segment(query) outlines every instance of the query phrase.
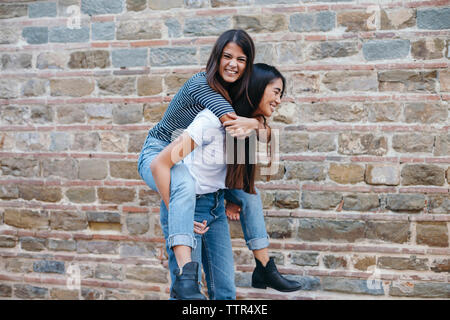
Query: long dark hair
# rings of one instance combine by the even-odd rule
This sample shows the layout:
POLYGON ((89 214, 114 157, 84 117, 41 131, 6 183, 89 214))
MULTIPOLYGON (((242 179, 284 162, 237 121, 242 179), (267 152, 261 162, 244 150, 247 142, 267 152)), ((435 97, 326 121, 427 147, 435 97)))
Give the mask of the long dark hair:
POLYGON ((233 29, 225 32, 217 39, 207 63, 206 68, 206 73, 207 81, 210 87, 221 94, 224 97, 232 104, 233 101, 242 97, 246 97, 248 100, 248 88, 252 71, 255 52, 255 47, 252 39, 245 30, 237 29, 233 29), (219 74, 219 67, 224 47, 231 42, 236 43, 243 51, 247 58, 246 67, 241 78, 229 85, 225 83, 219 74))
MULTIPOLYGON (((254 185, 256 170, 255 161, 251 161, 256 156, 255 143, 250 143, 251 138, 256 143, 256 137, 254 135, 245 139, 244 143, 239 143, 237 138, 232 138, 227 135, 227 139, 231 139, 232 145, 227 141, 227 148, 232 147, 232 150, 227 149, 227 171, 225 184, 227 188, 234 189, 243 189, 245 192, 255 194, 256 192, 254 185), (241 149, 245 145, 244 150, 241 149)), ((284 93, 286 80, 283 76, 275 67, 261 63, 253 65, 253 71, 250 78, 250 84, 248 89, 249 99, 245 99, 245 97, 240 97, 234 104, 235 113, 240 116, 251 117, 261 102, 266 86, 277 79, 281 79, 283 84, 281 98, 284 93)), ((264 121, 265 127, 269 128, 266 123, 266 119, 262 116, 264 121)), ((267 150, 270 159, 272 154, 267 150)))

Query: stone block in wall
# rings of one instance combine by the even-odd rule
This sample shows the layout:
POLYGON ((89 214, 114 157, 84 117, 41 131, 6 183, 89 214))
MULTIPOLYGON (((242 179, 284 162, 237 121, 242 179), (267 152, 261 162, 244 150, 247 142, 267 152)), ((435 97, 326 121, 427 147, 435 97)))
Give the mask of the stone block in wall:
POLYGON ((143 115, 143 104, 122 104, 113 107, 113 124, 127 124, 138 123, 142 121, 143 115))
POLYGON ((59 202, 62 198, 62 193, 61 188, 57 187, 40 186, 30 185, 23 185, 19 187, 19 197, 25 200, 32 200, 34 199, 38 201, 49 202, 59 202))
POLYGON ((288 218, 267 217, 265 219, 267 231, 269 237, 275 239, 292 238, 295 233, 294 219, 288 218))
POLYGON ((150 96, 158 94, 162 92, 163 91, 162 84, 162 80, 163 78, 159 76, 144 76, 142 77, 138 77, 137 82, 137 92, 139 96, 150 96))
POLYGON ((113 106, 110 104, 89 104, 85 105, 85 113, 87 118, 87 122, 90 123, 112 123, 112 114, 113 106))
POLYGON ((131 49, 117 49, 113 50, 111 54, 112 60, 112 65, 117 68, 128 67, 147 66, 148 64, 147 59, 148 61, 148 50, 145 48, 135 48, 131 49))
POLYGON ((337 241, 354 242, 359 239, 364 239, 365 223, 361 221, 353 220, 333 220, 314 218, 304 218, 300 219, 297 231, 297 239, 304 241, 337 241))
POLYGON ((319 264, 319 253, 315 252, 291 252, 290 257, 291 263, 296 265, 303 266, 318 266, 319 264))
POLYGON ((3 297, 8 298, 12 297, 12 292, 13 290, 11 285, 7 284, 0 284, 0 297, 3 297))
POLYGON ((147 8, 147 0, 126 0, 127 10, 128 12, 132 11, 136 11, 136 12, 144 10, 147 8))
POLYGON ((32 229, 47 229, 49 224, 49 217, 48 212, 44 211, 37 211, 25 209, 5 209, 4 212, 3 223, 17 228, 32 229))
POLYGON ((302 208, 307 209, 330 210, 336 208, 339 203, 340 203, 342 199, 342 195, 339 193, 328 191, 319 192, 303 191, 301 196, 302 208))
POLYGON ((374 288, 368 286, 369 280, 343 278, 337 277, 323 277, 322 280, 322 287, 324 291, 328 291, 339 292, 350 294, 357 294, 380 295, 384 295, 384 290, 382 286, 374 288))
POLYGON ((77 253, 82 254, 86 253, 99 254, 112 254, 117 255, 119 252, 119 243, 116 241, 89 241, 81 240, 77 242, 77 253))
POLYGON ((151 66, 159 67, 168 66, 191 65, 197 65, 196 52, 196 48, 192 47, 168 47, 166 48, 150 48, 150 62, 151 66))
POLYGON ((388 9, 380 11, 380 26, 381 30, 399 30, 414 27, 416 23, 416 10, 409 8, 399 8, 395 9, 388 9))
POLYGON ((16 239, 15 237, 7 236, 2 236, 4 235, 0 236, 0 248, 14 248, 16 245, 16 239))
POLYGON ((9 19, 19 17, 27 16, 28 12, 28 5, 26 4, 0 4, 0 19, 9 19))
POLYGON ((119 22, 116 27, 116 36, 117 40, 141 40, 160 39, 162 35, 161 32, 161 26, 159 23, 155 23, 154 20, 125 20, 119 22))
POLYGON ((85 133, 76 133, 74 134, 73 143, 71 147, 72 150, 77 151, 97 151, 100 144, 100 137, 98 133, 96 132, 89 132, 85 133))
POLYGON ((107 164, 107 160, 95 159, 90 159, 88 160, 79 160, 79 173, 78 177, 82 180, 100 180, 105 179, 108 173, 107 164))
POLYGON ((433 150, 434 136, 429 134, 423 133, 409 133, 407 134, 394 134, 392 141, 392 146, 394 150, 400 153, 431 153, 433 150))
MULTIPOLYGON (((17 186, 6 186, 8 185, 0 187, 0 199, 5 200, 17 199, 19 196, 19 191, 17 186)), ((0 214, 0 221, 2 221, 2 217, 0 214)))
POLYGON ((385 102, 379 103, 373 102, 375 103, 368 103, 364 104, 364 108, 367 109, 368 115, 368 121, 373 122, 400 122, 400 117, 402 113, 402 104, 397 102, 385 102))
POLYGON ((295 64, 299 64, 304 62, 304 56, 302 52, 302 45, 298 42, 294 42, 292 41, 290 42, 279 43, 274 45, 274 58, 275 58, 274 62, 281 65, 286 64, 290 65, 295 64))
POLYGON ((445 214, 450 214, 450 194, 446 193, 448 194, 444 194, 430 195, 428 197, 428 210, 430 213, 445 214))
POLYGON ((443 134, 436 136, 435 140, 434 149, 434 156, 441 156, 450 155, 450 133, 446 134, 443 134))
POLYGON ((353 184, 364 181, 364 176, 365 168, 362 166, 354 164, 341 164, 331 163, 328 172, 330 179, 338 183, 343 184, 353 184))
POLYGON ((38 54, 36 62, 36 68, 39 69, 64 69, 68 63, 69 61, 69 56, 64 52, 43 52, 38 54))
POLYGON ((134 266, 130 266, 126 268, 125 274, 125 278, 128 279, 135 280, 147 283, 151 282, 162 283, 168 283, 168 278, 167 280, 168 272, 166 269, 159 267, 134 266))
POLYGON ((81 12, 87 14, 91 16, 93 15, 108 14, 115 14, 122 13, 124 5, 124 0, 83 0, 81 3, 81 12))
POLYGON ((56 211, 51 213, 50 220, 50 225, 51 229, 56 230, 72 231, 83 230, 87 228, 88 226, 87 220, 85 212, 56 211))
POLYGON ((437 75, 437 71, 419 71, 421 72, 402 70, 397 70, 393 71, 378 72, 379 90, 381 92, 388 91, 401 92, 436 93, 437 75))
POLYGON ((322 259, 325 268, 330 269, 346 269, 347 267, 347 261, 345 257, 344 256, 328 255, 324 255, 322 259))
POLYGON ((183 7, 184 0, 151 0, 153 1, 148 1, 148 7, 153 10, 167 10, 173 8, 178 8, 183 7))
POLYGON ((41 300, 48 299, 49 289, 47 288, 40 287, 24 284, 15 284, 14 287, 14 295, 16 298, 29 300, 30 299, 37 299, 41 300))
POLYGON ((401 244, 406 243, 410 240, 410 226, 408 222, 389 222, 379 221, 381 222, 373 221, 367 221, 365 228, 365 238, 377 241, 382 241, 401 244))
POLYGON ((48 243, 47 246, 49 250, 56 251, 76 251, 76 241, 72 240, 62 240, 52 239, 48 239, 48 243))
POLYGON ((434 259, 431 265, 431 270, 435 272, 450 272, 450 259, 448 258, 438 258, 434 259))
MULTIPOLYGON (((26 97, 35 97, 42 96, 46 93, 46 89, 48 86, 48 80, 38 79, 31 79, 26 82, 23 85, 21 90, 21 94, 26 97)), ((47 108, 44 106, 42 106, 42 108, 47 108)), ((51 122, 51 120, 47 122, 51 122)))
POLYGON ((158 258, 160 255, 160 248, 157 247, 161 244, 149 243, 124 243, 119 246, 120 257, 139 257, 158 258))
POLYGON ((119 204, 124 203, 131 202, 135 199, 136 191, 132 188, 107 188, 101 187, 97 189, 98 199, 101 203, 112 203, 119 204))
POLYGON ((111 161, 109 162, 110 172, 110 176, 115 178, 124 179, 132 179, 139 180, 141 179, 139 174, 137 170, 137 162, 135 161, 111 161))
POLYGON ((76 28, 72 29, 64 26, 64 27, 60 26, 56 26, 49 29, 49 35, 48 33, 49 42, 54 43, 70 43, 89 42, 90 38, 90 28, 87 26, 83 26, 79 29, 76 28))
POLYGON ((412 42, 411 52, 413 59, 425 60, 438 59, 443 58, 443 51, 445 44, 444 40, 440 39, 433 39, 427 38, 429 39, 422 39, 412 42))
POLYGON ((444 185, 445 181, 445 169, 436 165, 420 164, 408 164, 403 167, 401 172, 402 182, 403 185, 435 185, 440 186, 444 185))
POLYGON ((126 218, 126 223, 129 234, 133 235, 137 235, 144 234, 148 231, 149 231, 150 226, 149 222, 149 218, 147 214, 142 214, 134 213, 132 214, 128 214, 126 218))
POLYGON ((50 96, 61 96, 80 97, 89 95, 93 92, 95 88, 95 82, 89 79, 77 78, 71 79, 56 79, 50 80, 50 96))
POLYGON ((323 31, 329 31, 335 28, 336 20, 336 13, 331 11, 321 11, 316 13, 295 13, 290 16, 289 27, 289 31, 294 32, 300 32, 323 31))
POLYGON ((297 153, 307 151, 308 145, 308 133, 301 133, 293 131, 284 130, 280 135, 280 141, 284 141, 280 145, 280 151, 283 153, 297 153))
POLYGON ((43 2, 41 3, 30 3, 28 6, 28 14, 29 18, 33 18, 52 17, 56 17, 57 15, 57 7, 55 2, 43 2))
POLYGON ((297 179, 302 181, 305 180, 309 180, 318 181, 326 179, 326 165, 319 163, 311 163, 285 162, 286 174, 286 179, 290 180, 293 179, 297 179))
POLYGON ((330 90, 339 92, 346 91, 377 91, 378 87, 378 83, 376 74, 370 71, 333 71, 325 73, 322 79, 322 83, 330 90))
POLYGON ((106 40, 114 40, 116 31, 115 24, 114 22, 95 22, 97 23, 92 23, 92 39, 93 41, 106 40))
POLYGON ((450 284, 445 282, 430 282, 406 283, 397 281, 392 283, 389 288, 389 295, 395 297, 403 297, 426 298, 449 298, 450 284))
POLYGON ((285 31, 287 30, 287 25, 286 16, 279 14, 278 14, 268 16, 264 15, 260 16, 255 16, 237 15, 233 16, 233 29, 241 29, 245 30, 250 33, 269 33, 285 31))
POLYGON ((418 222, 416 226, 416 243, 420 245, 426 245, 434 247, 448 247, 449 245, 447 224, 440 222, 418 222))
POLYGON ((420 103, 405 103, 404 114, 406 124, 407 123, 425 123, 429 124, 442 123, 448 122, 448 108, 446 104, 440 103, 420 103))
POLYGON ((28 177, 36 177, 40 175, 40 167, 39 160, 31 158, 32 159, 10 158, 4 158, 0 160, 0 168, 2 176, 6 176, 11 175, 9 176, 28 177))
POLYGON ((405 270, 411 270, 424 271, 429 270, 428 263, 428 258, 417 258, 416 256, 412 256, 408 258, 402 257, 393 257, 385 256, 378 258, 377 267, 382 269, 405 270))
POLYGON ((376 265, 376 256, 375 256, 356 255, 352 256, 353 267, 358 270, 365 271, 366 271, 370 268, 376 265))
POLYGON ((381 164, 369 164, 366 166, 365 177, 365 183, 373 185, 398 185, 400 182, 400 175, 398 166, 393 165, 381 164))
POLYGON ((338 143, 339 147, 338 151, 340 154, 351 155, 360 155, 365 154, 372 155, 381 156, 386 154, 388 150, 387 142, 387 138, 383 136, 378 136, 371 133, 341 133, 338 137, 338 143))
POLYGON ((356 103, 350 104, 322 103, 315 103, 313 104, 305 104, 301 105, 300 114, 301 119, 306 122, 316 122, 332 120, 342 122, 356 122, 363 121, 367 120, 367 111, 363 106, 356 103))
POLYGON ((55 300, 79 300, 79 290, 72 290, 57 288, 50 288, 50 299, 55 300))
POLYGON ((352 194, 344 196, 343 201, 344 199, 343 208, 344 210, 357 211, 374 211, 380 207, 380 203, 378 195, 372 194, 356 193, 358 194, 352 194))
POLYGON ((231 28, 231 18, 227 16, 222 17, 218 17, 198 18, 186 18, 184 24, 183 33, 185 37, 208 36, 217 36, 221 34, 231 28))
POLYGON ((64 262, 60 261, 46 260, 40 260, 33 263, 33 271, 39 273, 53 273, 64 274, 65 272, 65 267, 64 262))
POLYGON ((49 150, 52 151, 63 151, 68 150, 70 149, 71 141, 71 137, 70 133, 64 132, 51 132, 50 135, 50 143, 49 150))
POLYGON ((327 42, 313 43, 307 47, 307 54, 305 55, 307 59, 318 60, 330 58, 341 58, 353 56, 359 54, 358 43, 354 41, 349 41, 344 42, 342 41, 325 41, 327 42))
POLYGON ((284 208, 291 209, 298 208, 299 206, 299 192, 297 191, 287 191, 281 190, 275 192, 274 205, 279 208, 284 208))
POLYGON ((0 79, 0 99, 6 99, 17 98, 19 95, 20 85, 19 81, 8 79, 0 79))
MULTIPOLYGON (((22 237, 18 240, 20 240, 20 245, 22 250, 37 252, 44 251, 47 247, 48 239, 41 238, 27 237, 22 237)), ((31 270, 25 272, 32 272, 32 268, 31 270)))
POLYGON ((147 132, 143 132, 145 133, 130 133, 129 138, 128 148, 127 152, 130 153, 140 153, 142 149, 142 147, 145 141, 147 136, 147 132))
POLYGON ((312 134, 309 136, 308 149, 309 151, 316 152, 326 152, 335 151, 337 147, 336 146, 335 137, 333 134, 319 133, 317 134, 312 134))
POLYGON ((32 55, 27 53, 23 53, 13 54, 6 53, 1 55, 0 59, 1 67, 2 71, 3 70, 29 69, 32 68, 32 55))
POLYGON ((413 212, 418 212, 422 210, 425 206, 425 202, 426 200, 424 194, 388 194, 386 200, 386 208, 393 211, 408 212, 412 213, 413 212))
POLYGON ((247 6, 251 4, 251 0, 209 0, 211 1, 211 5, 213 8, 229 6, 247 6))
POLYGON ((411 45, 410 40, 397 39, 393 40, 370 40, 363 43, 362 50, 363 55, 366 60, 371 61, 381 60, 388 59, 402 59, 406 58, 409 54, 411 45))
POLYGON ((319 75, 315 74, 314 74, 297 73, 292 75, 292 92, 295 94, 312 93, 316 93, 320 91, 320 79, 319 75))
POLYGON ((351 10, 353 11, 348 11, 338 12, 337 17, 337 27, 345 27, 344 32, 350 32, 369 31, 374 30, 368 22, 373 14, 372 12, 367 12, 367 10, 363 11, 355 10, 351 10))
POLYGON ((44 177, 49 177, 53 176, 56 177, 60 177, 73 180, 78 178, 78 170, 77 161, 72 158, 67 158, 65 159, 41 159, 42 175, 44 177))
POLYGON ((450 71, 446 70, 442 70, 440 71, 439 72, 440 90, 442 92, 450 92, 450 71))
POLYGON ((88 69, 101 68, 101 69, 109 67, 111 66, 109 55, 111 54, 105 50, 93 50, 91 51, 77 51, 70 54, 70 60, 68 63, 68 67, 72 69, 88 69))
POLYGON ((85 109, 83 105, 77 105, 79 104, 75 105, 63 105, 56 108, 57 122, 63 124, 85 123, 86 121, 86 116, 85 109))
POLYGON ((18 30, 18 28, 3 26, 2 33, 0 33, 0 44, 15 44, 18 42, 20 35, 20 30, 18 30))
POLYGON ((419 29, 434 30, 450 29, 450 8, 447 7, 435 8, 417 9, 417 26, 419 29))

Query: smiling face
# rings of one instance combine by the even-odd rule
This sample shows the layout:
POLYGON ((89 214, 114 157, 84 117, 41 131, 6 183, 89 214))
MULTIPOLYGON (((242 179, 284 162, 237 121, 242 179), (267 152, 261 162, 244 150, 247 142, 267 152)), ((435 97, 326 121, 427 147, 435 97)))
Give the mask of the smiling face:
POLYGON ((229 42, 224 48, 222 52, 222 56, 220 60, 219 73, 223 80, 228 83, 232 83, 240 79, 244 72, 247 64, 247 58, 240 46, 233 42, 229 42))
POLYGON ((283 83, 281 78, 276 78, 269 83, 266 87, 262 98, 260 102, 258 107, 252 115, 262 115, 266 117, 270 117, 277 107, 281 102, 281 97, 283 90, 283 83))

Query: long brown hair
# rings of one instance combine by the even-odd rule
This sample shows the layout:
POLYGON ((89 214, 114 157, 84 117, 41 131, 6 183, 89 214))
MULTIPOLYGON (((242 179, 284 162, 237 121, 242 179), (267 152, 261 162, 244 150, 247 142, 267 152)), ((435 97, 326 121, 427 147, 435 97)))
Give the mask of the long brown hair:
MULTIPOLYGON (((254 185, 256 173, 256 134, 253 133, 250 137, 244 139, 245 141, 238 142, 238 138, 234 138, 227 134, 226 144, 227 152, 227 171, 225 184, 227 188, 234 189, 241 189, 248 193, 257 194, 254 185), (241 148, 244 144, 245 148, 241 148)), ((263 97, 266 86, 270 83, 277 79, 281 79, 283 84, 281 98, 284 93, 286 80, 280 72, 274 67, 263 63, 259 63, 254 65, 253 71, 250 80, 250 84, 248 92, 250 98, 245 100, 242 96, 236 101, 234 109, 239 116, 251 117, 259 105, 263 97)), ((277 148, 272 144, 277 141, 271 141, 267 145, 267 153, 270 166, 273 156, 273 152, 277 148)), ((270 129, 264 116, 261 115, 265 128, 270 129)))
POLYGON ((255 47, 252 39, 245 30, 237 29, 233 29, 225 32, 217 39, 207 63, 206 68, 206 75, 207 81, 210 87, 219 93, 232 104, 232 101, 243 96, 249 99, 248 94, 248 88, 252 71, 255 52, 255 47), (246 67, 241 78, 234 83, 227 86, 219 74, 219 67, 224 47, 231 42, 236 43, 243 51, 247 58, 246 67), (231 95, 236 98, 232 99, 231 95))

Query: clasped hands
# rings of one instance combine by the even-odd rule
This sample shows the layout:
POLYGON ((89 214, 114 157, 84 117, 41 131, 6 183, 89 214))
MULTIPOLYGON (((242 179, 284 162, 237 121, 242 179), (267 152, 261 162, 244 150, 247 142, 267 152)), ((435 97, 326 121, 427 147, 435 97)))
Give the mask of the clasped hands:
MULTIPOLYGON (((227 201, 226 206, 226 214, 228 218, 229 219, 233 221, 237 221, 240 219, 240 215, 241 207, 238 205, 227 201)), ((201 222, 194 221, 194 232, 201 235, 205 234, 209 229, 209 226, 207 226, 207 221, 203 219, 203 222, 199 223, 201 222)))

